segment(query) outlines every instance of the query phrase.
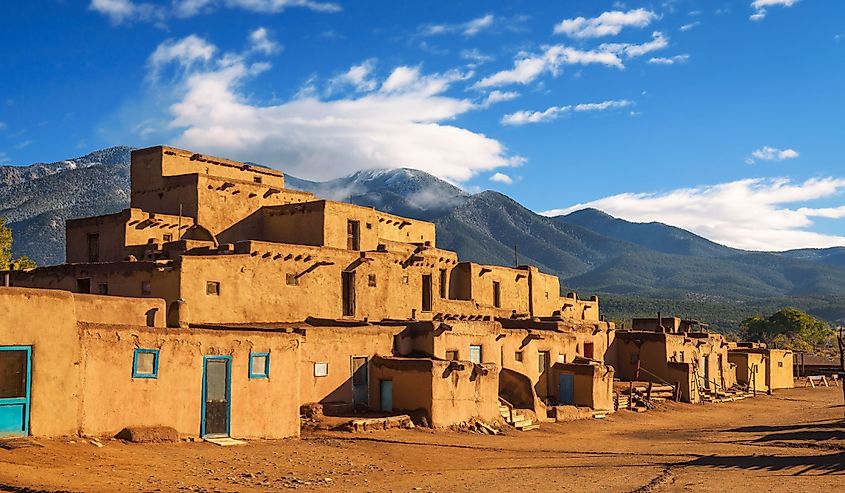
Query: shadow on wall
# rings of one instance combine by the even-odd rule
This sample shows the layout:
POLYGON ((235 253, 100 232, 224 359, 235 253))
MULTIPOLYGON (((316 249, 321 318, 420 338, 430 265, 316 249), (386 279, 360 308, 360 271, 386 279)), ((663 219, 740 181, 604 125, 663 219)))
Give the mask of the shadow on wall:
POLYGON ((502 369, 499 376, 499 396, 501 397, 517 408, 535 410, 535 405, 536 395, 531 381, 527 376, 515 371, 508 369, 502 369))

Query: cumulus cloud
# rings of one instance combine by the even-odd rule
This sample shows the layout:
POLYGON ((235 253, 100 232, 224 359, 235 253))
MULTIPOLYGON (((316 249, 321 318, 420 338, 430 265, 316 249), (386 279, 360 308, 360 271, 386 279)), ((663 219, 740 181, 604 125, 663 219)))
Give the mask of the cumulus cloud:
POLYGON ((432 36, 456 33, 460 33, 467 37, 472 37, 492 27, 496 21, 496 17, 490 13, 485 15, 462 23, 450 24, 426 24, 420 28, 420 34, 424 36, 432 36))
POLYGON ((795 149, 781 149, 765 146, 764 147, 753 151, 750 156, 746 159, 746 163, 753 164, 756 160, 769 161, 780 161, 797 158, 801 155, 795 149))
POLYGON ((666 65, 670 65, 686 63, 689 59, 691 55, 685 54, 680 55, 676 55, 671 57, 654 57, 648 60, 648 64, 666 65))
MULTIPOLYGON (((360 81, 362 92, 333 99, 323 99, 311 91, 278 104, 265 104, 246 97, 244 85, 268 67, 267 63, 254 63, 247 54, 218 56, 207 64, 193 65, 168 92, 176 92, 177 100, 169 108, 170 126, 177 131, 176 144, 196 151, 268 164, 296 175, 313 179, 330 179, 362 169, 409 167, 421 169, 452 182, 462 182, 479 173, 520 164, 525 160, 510 153, 499 141, 449 122, 461 115, 479 108, 479 104, 468 99, 447 95, 450 87, 470 76, 463 72, 425 73, 418 67, 398 66, 383 77, 375 77, 368 66, 348 74, 351 81, 360 81)), ((179 57, 173 57, 171 63, 181 67, 179 57)))
POLYGON ((509 176, 505 174, 500 172, 496 172, 490 177, 490 181, 501 183, 509 185, 513 183, 513 179, 509 176))
POLYGON ((136 2, 132 0, 91 0, 89 8, 106 16, 114 23, 150 21, 162 22, 172 17, 181 18, 191 17, 204 13, 210 13, 222 7, 236 8, 258 13, 279 13, 286 9, 295 7, 304 8, 319 12, 338 12, 342 10, 338 3, 307 0, 175 0, 168 6, 144 2, 136 2))
POLYGON ((694 22, 683 25, 679 28, 681 32, 686 32, 693 29, 701 24, 700 21, 694 21, 694 22))
POLYGON ((351 67, 344 73, 331 79, 330 84, 331 93, 344 86, 351 86, 358 91, 373 91, 377 86, 377 82, 372 76, 373 71, 376 63, 376 59, 368 59, 362 63, 351 67))
POLYGON ((845 188, 845 178, 826 177, 811 179, 796 183, 787 178, 753 178, 720 184, 680 189, 662 193, 625 193, 566 208, 547 211, 542 214, 554 216, 589 207, 600 209, 610 214, 630 221, 641 222, 657 221, 686 229, 717 242, 734 247, 752 250, 775 251, 795 248, 845 246, 845 236, 828 235, 811 231, 814 218, 845 219, 845 205, 815 209, 806 204, 815 200, 841 198, 845 188))
POLYGON ((517 92, 513 91, 505 91, 493 90, 488 94, 486 98, 482 104, 483 107, 488 107, 494 104, 515 99, 521 95, 517 92))
POLYGON ((459 54, 462 59, 470 61, 476 63, 483 63, 488 62, 494 60, 494 57, 483 53, 476 49, 463 49, 459 54))
POLYGON ((767 14, 767 8, 775 6, 790 7, 796 4, 799 0, 756 0, 752 2, 751 7, 756 11, 750 16, 750 20, 757 21, 763 20, 767 14))
POLYGON ((600 45, 599 49, 602 51, 620 55, 624 55, 629 58, 633 58, 645 55, 651 52, 663 49, 668 46, 668 38, 662 33, 656 31, 652 33, 652 40, 641 44, 621 43, 608 43, 600 45))
POLYGON ((507 125, 522 125, 532 123, 538 123, 551 121, 571 112, 587 112, 604 111, 612 109, 624 108, 633 105, 633 102, 628 100, 609 100, 598 103, 583 103, 574 105, 556 106, 550 107, 543 111, 519 111, 506 115, 502 118, 501 123, 507 125))
POLYGON ((607 11, 597 17, 588 19, 584 17, 563 20, 554 27, 554 34, 563 34, 576 39, 592 38, 617 35, 626 27, 642 28, 648 25, 657 18, 655 12, 641 8, 627 11, 607 11))
POLYGON ((616 54, 606 51, 584 51, 562 45, 555 45, 546 48, 542 54, 532 54, 522 53, 514 62, 513 69, 503 70, 484 78, 475 84, 475 88, 482 88, 513 84, 528 84, 544 73, 548 72, 557 75, 563 65, 576 65, 599 64, 619 68, 623 68, 622 62, 616 54))
POLYGON ((158 45, 156 49, 148 58, 148 64, 151 69, 151 76, 154 78, 158 76, 159 71, 163 65, 174 63, 178 64, 182 69, 188 69, 200 62, 207 63, 212 60, 217 50, 216 46, 193 34, 181 39, 170 39, 158 45))
POLYGON ((268 55, 276 52, 280 50, 280 46, 274 41, 270 39, 268 29, 262 27, 250 32, 249 39, 252 50, 268 55))

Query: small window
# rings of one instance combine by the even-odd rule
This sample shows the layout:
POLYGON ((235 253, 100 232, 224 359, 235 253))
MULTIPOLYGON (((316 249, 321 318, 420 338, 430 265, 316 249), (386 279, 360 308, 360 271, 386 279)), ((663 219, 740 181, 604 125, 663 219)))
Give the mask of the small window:
POLYGON ((314 364, 314 377, 324 377, 328 376, 328 362, 318 362, 314 364))
POLYGON ((469 358, 471 362, 478 364, 482 363, 482 345, 471 345, 469 349, 469 358))
POLYGON ((286 285, 291 286, 297 286, 298 284, 298 278, 295 274, 291 273, 287 273, 286 276, 286 285))
POLYGON ((549 351, 540 351, 538 354, 538 372, 543 373, 548 370, 549 364, 550 355, 549 351))
POLYGON ((254 183, 261 184, 262 182, 263 181, 261 176, 255 176, 253 177, 254 183))
POLYGON ((441 299, 445 299, 447 297, 448 279, 447 273, 446 269, 439 269, 439 295, 441 299))
POLYGON ((782 368, 783 366, 783 362, 781 361, 778 362, 778 367, 782 368))
POLYGON ((521 351, 516 351, 514 355, 514 357, 515 361, 520 362, 524 361, 523 360, 523 352, 521 351))
POLYGON ((157 378, 159 363, 159 350, 155 349, 142 349, 138 348, 134 351, 132 375, 133 378, 157 378))
POLYGON ((270 362, 270 352, 264 352, 258 353, 250 352, 249 369, 249 378, 269 378, 270 362))
POLYGON ((567 355, 562 353, 561 353, 559 354, 558 355, 558 362, 561 363, 567 363, 567 355))
POLYGON ((163 242, 168 243, 166 242, 171 242, 173 238, 172 234, 168 233, 164 233, 166 234, 163 234, 163 242))
POLYGON ((456 361, 459 360, 459 354, 457 350, 447 350, 446 353, 446 360, 452 361, 456 361))
POLYGON ((409 284, 409 277, 408 275, 404 275, 402 278, 402 284, 409 284))
POLYGON ((371 287, 376 287, 376 275, 374 274, 369 274, 368 277, 368 286, 371 287))
POLYGON ((685 356, 684 351, 679 351, 678 356, 678 361, 681 362, 685 362, 685 356))
POLYGON ((220 283, 216 281, 207 281, 206 290, 206 295, 220 296, 220 283))
POLYGON ((106 283, 99 283, 98 286, 98 294, 103 295, 108 295, 108 284, 106 283))
POLYGON ((81 278, 77 280, 77 293, 91 293, 91 278, 81 278))
POLYGON ((366 223, 366 229, 371 230, 372 228, 372 224, 370 223, 366 223))
POLYGON ((150 295, 152 292, 151 285, 151 281, 142 281, 141 284, 141 291, 142 295, 150 295))

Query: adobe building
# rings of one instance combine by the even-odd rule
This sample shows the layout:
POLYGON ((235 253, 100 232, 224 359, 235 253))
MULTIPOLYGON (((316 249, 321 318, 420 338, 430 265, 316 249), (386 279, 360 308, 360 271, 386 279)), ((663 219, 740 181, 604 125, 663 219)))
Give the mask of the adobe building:
POLYGON ((509 267, 460 262, 455 253, 437 248, 435 225, 284 188, 284 175, 279 171, 167 147, 155 147, 132 152, 130 208, 120 213, 67 221, 67 264, 9 273, 10 286, 0 298, 0 361, 13 362, 17 408, 0 408, 0 416, 27 412, 32 434, 113 433, 124 427, 153 424, 172 426, 183 434, 279 437, 298 434, 298 406, 316 401, 339 410, 421 411, 434 426, 446 426, 474 418, 493 419, 503 402, 545 418, 553 405, 564 404, 611 410, 614 369, 603 362, 613 339, 613 325, 600 319, 598 299, 581 300, 573 293, 561 298, 559 279, 530 266, 509 267), (78 404, 62 426, 46 425, 57 398, 78 404), (55 303, 65 311, 40 321, 24 320, 24 315, 55 303), (46 375, 63 372, 70 380, 60 393, 51 394, 46 375), (85 378, 108 373, 109 379, 85 378))
POLYGON ((616 330, 611 353, 615 358, 612 362, 619 379, 629 381, 644 381, 678 386, 681 401, 699 403, 705 395, 723 392, 736 384, 736 372, 729 359, 728 344, 722 335, 705 332, 707 325, 695 320, 686 320, 676 317, 634 318, 631 330, 616 330))
POLYGON ((769 392, 777 389, 794 388, 794 356, 792 351, 781 349, 770 349, 763 343, 743 342, 745 343, 731 343, 729 347, 729 361, 735 366, 737 380, 739 384, 758 391, 769 392))

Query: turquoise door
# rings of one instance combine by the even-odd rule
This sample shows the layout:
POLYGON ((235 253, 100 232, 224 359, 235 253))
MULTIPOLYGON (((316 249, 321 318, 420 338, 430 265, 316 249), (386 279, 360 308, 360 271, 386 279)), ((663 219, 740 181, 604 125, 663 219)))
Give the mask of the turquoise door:
POLYGON ((380 410, 383 412, 393 412, 392 395, 392 380, 380 380, 380 410))
POLYGON ((574 405, 574 375, 570 374, 559 374, 559 403, 563 405, 574 405))
POLYGON ((0 346, 0 436, 26 436, 29 432, 30 396, 31 378, 31 346, 0 346))

